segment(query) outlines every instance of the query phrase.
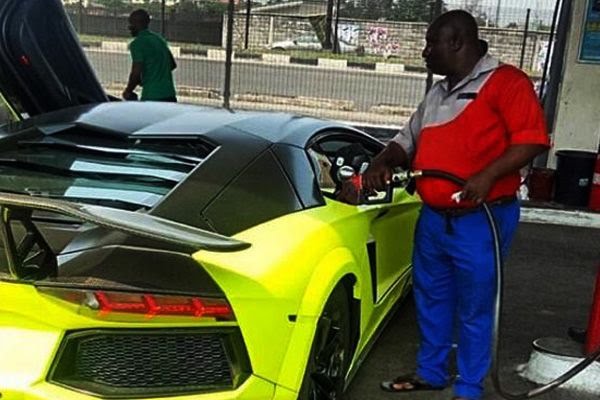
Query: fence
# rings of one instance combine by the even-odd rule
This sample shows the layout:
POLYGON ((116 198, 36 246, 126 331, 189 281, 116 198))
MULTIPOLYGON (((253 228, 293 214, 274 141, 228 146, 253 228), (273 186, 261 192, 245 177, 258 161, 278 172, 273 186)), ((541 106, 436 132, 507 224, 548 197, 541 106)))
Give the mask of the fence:
MULTIPOLYGON (((421 59, 425 33, 436 4, 443 10, 462 8, 469 10, 479 21, 481 37, 488 41, 490 52, 505 62, 519 65, 535 79, 542 74, 555 0, 466 0, 429 3, 424 1, 408 0, 392 2, 385 8, 386 0, 351 0, 293 1, 270 5, 240 3, 233 6, 231 15, 226 14, 228 5, 214 3, 210 9, 203 3, 163 0, 144 4, 153 16, 151 29, 164 32, 178 61, 176 77, 179 101, 218 106, 229 105, 234 108, 284 111, 348 121, 361 125, 400 126, 416 107, 426 91, 427 72, 421 59), (226 66, 228 20, 231 24, 232 62, 226 66)), ((138 0, 126 1, 104 0, 105 7, 86 5, 84 0, 73 0, 66 7, 90 60, 106 90, 118 96, 125 85, 130 65, 127 49, 127 16, 134 9, 139 8, 138 0)))
MULTIPOLYGON (((428 24, 420 22, 394 22, 339 19, 340 40, 342 53, 354 53, 361 52, 365 55, 373 55, 404 64, 415 69, 423 66, 421 54, 424 44, 424 39, 428 24)), ((240 27, 244 26, 245 16, 237 14, 234 20, 235 25, 233 41, 234 48, 242 50, 247 37, 250 49, 269 49, 282 50, 294 47, 293 40, 301 42, 295 46, 313 46, 320 48, 321 44, 314 32, 308 18, 267 14, 253 15, 250 23, 253 29, 248 36, 240 27)), ((522 68, 534 75, 542 71, 543 65, 539 55, 548 43, 549 31, 528 31, 527 41, 523 43, 524 32, 520 29, 480 27, 480 36, 489 43, 490 52, 505 62, 517 65, 521 64, 522 68)))
MULTIPOLYGON (((207 45, 220 46, 222 41, 223 19, 222 15, 216 16, 206 16, 196 13, 189 15, 177 13, 171 13, 163 20, 159 20, 159 30, 164 30, 166 38, 172 41, 203 44, 207 45)), ((70 18, 79 33, 94 36, 122 38, 128 38, 130 35, 127 28, 128 24, 128 13, 121 13, 114 15, 103 13, 96 13, 82 14, 72 9, 67 10, 70 18)))

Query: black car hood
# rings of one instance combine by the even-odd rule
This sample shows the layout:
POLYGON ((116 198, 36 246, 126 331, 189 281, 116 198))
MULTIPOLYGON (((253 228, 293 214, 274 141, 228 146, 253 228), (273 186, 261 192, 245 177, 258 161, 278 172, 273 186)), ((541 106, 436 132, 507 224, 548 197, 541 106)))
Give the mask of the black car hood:
POLYGON ((60 0, 5 0, 0 3, 0 90, 15 111, 20 114, 36 115, 76 105, 104 102, 109 100, 101 86, 78 41, 77 37, 65 12, 60 0))

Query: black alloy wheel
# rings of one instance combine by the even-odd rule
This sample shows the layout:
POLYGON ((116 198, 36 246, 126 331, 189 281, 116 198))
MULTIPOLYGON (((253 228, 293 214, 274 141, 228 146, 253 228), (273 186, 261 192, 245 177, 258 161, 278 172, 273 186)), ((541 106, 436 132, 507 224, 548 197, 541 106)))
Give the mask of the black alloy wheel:
POLYGON ((338 400, 342 399, 346 373, 351 359, 349 296, 343 286, 338 286, 332 293, 327 302, 318 322, 302 386, 298 398, 300 400, 338 400))

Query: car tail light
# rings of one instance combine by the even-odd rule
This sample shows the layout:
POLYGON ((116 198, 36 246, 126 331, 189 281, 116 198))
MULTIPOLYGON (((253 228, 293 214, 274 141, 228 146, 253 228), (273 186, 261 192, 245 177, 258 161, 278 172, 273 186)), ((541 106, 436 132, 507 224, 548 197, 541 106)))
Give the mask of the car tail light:
POLYGON ((171 295, 144 293, 91 290, 84 290, 60 288, 38 287, 39 292, 83 307, 97 312, 97 317, 109 318, 113 314, 121 313, 142 315, 147 318, 152 318, 158 316, 185 316, 195 318, 209 318, 228 321, 235 320, 232 309, 226 300, 222 298, 213 298, 197 296, 171 295))

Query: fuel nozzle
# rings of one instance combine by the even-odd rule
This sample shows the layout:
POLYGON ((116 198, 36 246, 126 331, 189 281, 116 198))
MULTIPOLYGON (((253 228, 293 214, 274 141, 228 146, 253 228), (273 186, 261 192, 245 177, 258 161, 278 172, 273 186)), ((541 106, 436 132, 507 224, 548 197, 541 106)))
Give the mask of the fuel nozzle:
MULTIPOLYGON (((392 178, 390 184, 397 186, 407 186, 411 179, 422 176, 422 171, 419 170, 415 171, 405 170, 398 168, 392 169, 392 178)), ((357 190, 362 190, 362 174, 358 174, 352 166, 343 166, 338 169, 337 174, 338 180, 343 182, 351 180, 357 190)))
POLYGON ((408 170, 404 170, 400 168, 393 169, 392 182, 399 186, 407 186, 412 179, 422 176, 422 171, 418 170, 414 171, 408 170))
POLYGON ((365 192, 363 185, 362 174, 365 171, 357 172, 352 166, 341 166, 337 171, 337 178, 339 182, 349 182, 359 194, 361 204, 373 204, 388 203, 392 201, 394 187, 403 187, 410 194, 414 194, 414 183, 413 178, 421 175, 421 171, 411 171, 399 169, 392 170, 392 179, 386 186, 384 192, 369 191, 365 192), (384 193, 383 198, 380 194, 384 193))

